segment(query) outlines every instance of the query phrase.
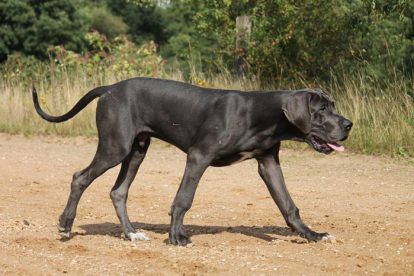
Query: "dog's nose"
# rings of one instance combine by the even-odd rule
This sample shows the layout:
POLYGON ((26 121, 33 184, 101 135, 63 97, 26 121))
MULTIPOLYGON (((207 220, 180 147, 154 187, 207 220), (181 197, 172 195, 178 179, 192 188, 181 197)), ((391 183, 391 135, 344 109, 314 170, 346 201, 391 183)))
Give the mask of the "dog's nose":
POLYGON ((345 129, 348 131, 350 131, 353 125, 352 121, 345 119, 343 124, 345 129))

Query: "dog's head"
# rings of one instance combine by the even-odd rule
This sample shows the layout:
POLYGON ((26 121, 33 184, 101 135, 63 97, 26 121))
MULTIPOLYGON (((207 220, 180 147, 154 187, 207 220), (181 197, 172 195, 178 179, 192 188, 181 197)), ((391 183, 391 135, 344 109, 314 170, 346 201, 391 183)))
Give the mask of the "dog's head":
POLYGON ((288 121, 296 127, 303 135, 304 140, 316 150, 323 153, 328 154, 335 150, 339 151, 343 151, 344 147, 337 143, 340 141, 344 141, 348 136, 353 124, 350 120, 344 117, 336 112, 334 103, 325 93, 318 89, 306 89, 292 92, 283 106, 283 111, 288 121))

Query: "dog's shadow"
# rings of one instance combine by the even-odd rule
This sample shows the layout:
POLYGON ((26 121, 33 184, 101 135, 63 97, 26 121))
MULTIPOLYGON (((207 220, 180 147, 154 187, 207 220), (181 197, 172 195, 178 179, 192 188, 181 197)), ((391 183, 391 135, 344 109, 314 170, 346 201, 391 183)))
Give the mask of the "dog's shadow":
MULTIPOLYGON (((234 233, 257 238, 266 241, 271 241, 281 239, 274 236, 284 236, 282 237, 299 236, 288 227, 270 226, 246 226, 242 225, 238 226, 209 226, 189 225, 185 225, 186 232, 190 236, 219 234, 225 232, 230 233, 234 233)), ((105 222, 107 223, 91 224, 80 225, 79 227, 86 232, 82 233, 72 233, 75 235, 107 235, 115 237, 120 237, 122 234, 122 229, 119 224, 111 223, 105 222)), ((133 223, 133 226, 138 229, 159 234, 167 234, 171 225, 167 224, 134 223, 133 223)))

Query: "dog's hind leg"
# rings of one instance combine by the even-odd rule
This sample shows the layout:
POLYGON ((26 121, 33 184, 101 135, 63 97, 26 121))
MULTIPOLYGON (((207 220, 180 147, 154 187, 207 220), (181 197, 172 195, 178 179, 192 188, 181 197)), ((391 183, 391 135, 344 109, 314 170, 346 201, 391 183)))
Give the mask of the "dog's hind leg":
POLYGON ((83 193, 92 182, 94 180, 109 169, 117 165, 127 156, 131 149, 132 141, 130 145, 119 143, 113 143, 117 139, 110 139, 103 142, 100 140, 97 151, 93 160, 89 166, 83 170, 75 173, 71 185, 71 189, 67 204, 62 214, 59 219, 59 230, 62 237, 69 238, 71 229, 76 215, 77 206, 83 193))
POLYGON ((150 143, 150 138, 145 138, 143 139, 137 138, 134 143, 130 154, 123 160, 120 172, 114 186, 111 191, 110 194, 112 201, 126 237, 133 241, 136 240, 149 240, 147 236, 142 232, 136 232, 129 219, 127 212, 126 202, 128 197, 128 191, 145 156, 150 143))

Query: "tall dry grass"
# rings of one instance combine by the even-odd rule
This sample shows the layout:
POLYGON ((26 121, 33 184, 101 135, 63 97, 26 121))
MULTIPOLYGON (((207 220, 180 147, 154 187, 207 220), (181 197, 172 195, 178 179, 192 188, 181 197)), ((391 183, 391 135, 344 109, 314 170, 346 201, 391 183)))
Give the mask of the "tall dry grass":
MULTIPOLYGON (((395 79, 386 84, 379 84, 362 76, 351 78, 344 78, 340 81, 333 80, 329 83, 307 83, 303 80, 295 83, 279 81, 268 89, 282 89, 308 87, 321 87, 335 98, 339 112, 354 120, 354 127, 350 137, 345 143, 347 147, 355 151, 365 153, 409 156, 414 157, 414 100, 409 95, 407 86, 401 80, 395 79)), ((95 102, 89 106, 73 119, 60 124, 54 124, 43 121, 35 112, 32 102, 30 85, 17 77, 0 79, 0 131, 10 133, 37 134, 48 134, 68 136, 92 136, 96 134, 95 121, 95 102)), ((41 105, 48 113, 58 115, 66 112, 88 91, 97 86, 114 83, 120 80, 112 72, 99 73, 91 75, 79 70, 72 72, 61 72, 58 76, 53 74, 34 83, 39 93, 41 105)), ((254 79, 236 79, 227 71, 212 77, 201 73, 192 72, 191 82, 203 86, 245 90, 258 90, 264 86, 254 79)), ((178 71, 173 73, 161 73, 160 77, 178 80, 182 80, 182 75, 178 71)))
POLYGON ((373 80, 367 80, 363 75, 357 78, 351 79, 346 79, 340 84, 337 82, 332 82, 329 87, 337 101, 338 109, 344 114, 352 118, 355 126, 352 132, 352 136, 347 143, 352 149, 365 153, 373 153, 377 154, 384 153, 392 155, 398 155, 406 157, 410 156, 414 157, 414 100, 409 94, 408 88, 412 91, 414 87, 408 87, 403 80, 397 78, 383 85, 377 85, 373 80))
MULTIPOLYGON (((33 105, 31 93, 31 87, 27 83, 21 82, 17 79, 5 81, 0 81, 0 131, 11 133, 36 134, 51 134, 69 136, 85 135, 88 136, 95 134, 94 117, 94 103, 89 106, 74 119, 61 124, 53 124, 42 121, 35 111, 33 105)), ((80 74, 77 81, 73 81, 71 77, 55 78, 40 81, 34 84, 39 94, 39 98, 42 108, 50 114, 59 115, 66 112, 86 92, 94 87, 99 81, 86 78, 80 74)))

